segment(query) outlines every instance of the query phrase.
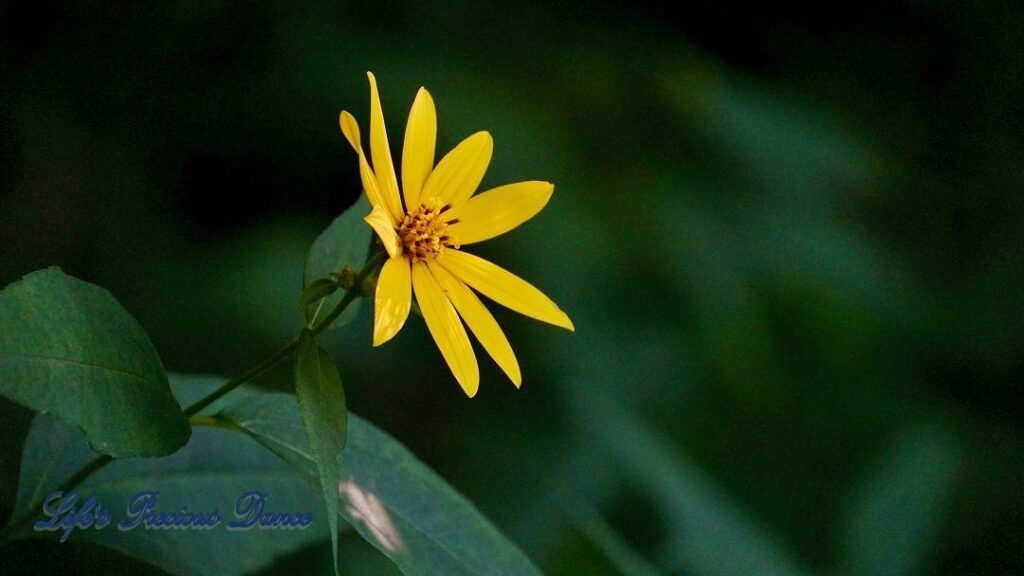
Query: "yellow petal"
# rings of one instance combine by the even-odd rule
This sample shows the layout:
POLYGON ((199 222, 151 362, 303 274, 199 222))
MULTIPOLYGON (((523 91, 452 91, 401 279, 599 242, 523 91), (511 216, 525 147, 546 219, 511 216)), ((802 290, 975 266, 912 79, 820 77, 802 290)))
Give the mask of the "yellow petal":
POLYGON ((517 388, 524 382, 515 353, 498 323, 473 291, 442 267, 428 261, 427 266, 439 285, 474 335, 517 388))
POLYGON ((403 326, 409 314, 411 305, 411 284, 410 261, 402 255, 397 255, 387 260, 379 273, 375 296, 375 315, 373 345, 378 346, 390 340, 403 326))
POLYGON ((404 214, 398 192, 398 187, 387 136, 383 114, 375 77, 372 73, 367 72, 371 90, 370 147, 374 172, 377 177, 381 198, 385 206, 397 222, 401 220, 404 214))
POLYGON ((357 121, 349 112, 344 110, 340 113, 339 120, 339 124, 343 133, 355 152, 361 153, 361 136, 357 121))
POLYGON ((477 189, 488 167, 493 149, 493 140, 488 132, 477 132, 467 138, 442 158, 427 180, 421 194, 422 198, 438 197, 453 206, 457 206, 466 201, 477 189))
POLYGON ((417 302, 429 331, 458 382, 469 397, 475 396, 479 386, 479 372, 478 365, 466 332, 452 305, 425 264, 421 262, 414 262, 412 268, 412 281, 417 302))
POLYGON ((389 215, 383 207, 376 205, 368 216, 364 217, 364 221, 368 223, 374 230, 377 234, 389 255, 393 258, 402 254, 401 242, 393 225, 389 215))
POLYGON ((397 223, 397 220, 393 219, 390 212, 386 208, 379 190, 376 178, 364 154, 360 150, 359 154, 360 170, 360 175, 364 191, 371 206, 378 207, 385 211, 386 217, 389 222, 397 223))
POLYGON ((505 233, 533 217, 546 205, 552 194, 554 186, 548 182, 528 181, 503 186, 472 196, 466 203, 445 213, 449 221, 459 220, 449 227, 450 233, 463 245, 483 241, 505 233))
POLYGON ((437 123, 434 102, 428 91, 421 87, 411 108, 406 129, 402 159, 402 183, 406 208, 411 211, 419 205, 420 192, 433 167, 435 150, 437 123))
POLYGON ((366 196, 371 205, 375 207, 383 205, 376 177, 366 159, 361 146, 361 137, 358 124, 352 115, 346 111, 342 111, 339 117, 339 124, 344 135, 359 157, 360 176, 366 196))
POLYGON ((447 270, 473 288, 496 302, 524 315, 574 331, 574 326, 566 314, 552 301, 535 287, 513 274, 494 264, 474 255, 452 249, 446 249, 436 261, 447 270))

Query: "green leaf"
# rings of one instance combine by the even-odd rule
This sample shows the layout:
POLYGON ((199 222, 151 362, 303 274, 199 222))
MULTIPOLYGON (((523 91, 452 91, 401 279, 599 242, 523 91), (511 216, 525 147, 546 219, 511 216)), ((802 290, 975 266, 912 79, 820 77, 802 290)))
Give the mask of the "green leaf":
POLYGON ((301 296, 299 305, 301 310, 305 312, 307 307, 316 302, 330 295, 339 289, 339 284, 333 278, 320 278, 310 283, 304 290, 301 296))
POLYGON ((0 291, 0 393, 23 405, 64 420, 82 430, 94 450, 115 457, 170 455, 189 439, 190 428, 169 388, 166 374, 155 348, 141 327, 106 290, 67 275, 56 267, 30 274, 0 291))
POLYGON ((595 448, 603 446, 610 456, 606 461, 607 473, 626 471, 625 480, 635 483, 655 500, 666 526, 665 556, 659 564, 667 567, 666 572, 722 576, 802 576, 810 573, 798 562, 762 527, 733 502, 692 464, 679 454, 659 435, 619 405, 594 398, 587 404, 589 417, 583 423, 592 440, 586 444, 590 459, 595 448))
MULTIPOLYGON (((371 237, 371 229, 362 219, 371 212, 370 205, 362 193, 356 202, 332 222, 314 241, 308 253, 304 277, 304 284, 307 288, 318 279, 336 271, 340 272, 347 265, 355 270, 359 270, 367 258, 371 237)), ((358 298, 332 323, 331 328, 340 327, 352 321, 356 316, 360 303, 358 298)), ((324 299, 320 307, 326 311, 332 309, 344 295, 344 291, 336 291, 324 299)), ((313 310, 307 311, 307 320, 311 320, 317 309, 313 306, 313 310)))
POLYGON ((295 383, 299 409, 317 471, 326 507, 333 548, 335 572, 338 564, 338 537, 337 515, 340 483, 339 458, 345 445, 347 432, 347 410, 343 386, 336 366, 330 357, 311 336, 305 336, 300 342, 296 360, 295 383))
MULTIPOLYGON (((167 458, 117 460, 96 472, 76 489, 81 496, 94 496, 113 518, 104 529, 75 530, 70 538, 101 544, 175 574, 205 576, 239 576, 267 566, 277 558, 327 537, 327 525, 322 519, 323 501, 315 488, 273 454, 243 434, 217 429, 198 427, 185 447, 167 458), (184 507, 193 512, 218 511, 223 519, 219 526, 203 530, 138 528, 121 532, 115 524, 126 517, 128 504, 137 492, 159 491, 157 511, 178 512, 184 507), (265 511, 310 512, 315 516, 312 525, 303 529, 251 529, 237 532, 227 530, 226 523, 235 520, 234 508, 240 495, 252 489, 268 494, 265 511)), ((51 418, 38 416, 30 431, 22 459, 17 508, 23 511, 49 494, 61 481, 95 456, 75 430, 51 418)), ((224 382, 220 379, 172 376, 172 383, 179 398, 186 403, 224 382)))
MULTIPOLYGON (((496 529, 474 506, 394 439, 359 417, 349 412, 348 440, 340 466, 340 513, 365 539, 390 558, 404 574, 436 575, 535 575, 540 573, 522 552, 496 529)), ((225 399, 219 414, 229 424, 240 427, 314 482, 319 477, 294 400, 284 394, 243 389, 244 394, 225 399)))
POLYGON ((907 576, 922 573, 939 532, 941 517, 955 479, 960 457, 953 439, 937 428, 919 427, 908 431, 871 473, 856 495, 847 524, 843 558, 849 574, 907 576))

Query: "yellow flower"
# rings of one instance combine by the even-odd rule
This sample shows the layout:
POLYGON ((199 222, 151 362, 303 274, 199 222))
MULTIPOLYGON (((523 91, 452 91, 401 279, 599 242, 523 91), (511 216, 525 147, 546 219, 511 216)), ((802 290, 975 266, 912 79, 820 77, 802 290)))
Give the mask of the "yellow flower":
POLYGON ((536 215, 547 203, 555 187, 548 182, 530 181, 507 185, 474 195, 490 162, 493 146, 491 135, 480 131, 465 139, 434 166, 437 121, 432 96, 422 87, 413 102, 406 128, 401 169, 401 196, 391 154, 375 78, 370 72, 370 141, 371 167, 362 148, 359 128, 352 114, 342 110, 339 121, 343 133, 359 157, 361 181, 373 210, 365 219, 379 237, 389 256, 379 274, 375 297, 374 347, 387 342, 402 328, 409 314, 413 292, 431 335, 460 385, 470 398, 476 394, 479 384, 479 367, 462 320, 517 388, 521 383, 520 367, 506 337, 475 291, 521 314, 574 331, 572 322, 558 306, 535 287, 493 263, 460 250, 462 246, 484 241, 509 231, 536 215))

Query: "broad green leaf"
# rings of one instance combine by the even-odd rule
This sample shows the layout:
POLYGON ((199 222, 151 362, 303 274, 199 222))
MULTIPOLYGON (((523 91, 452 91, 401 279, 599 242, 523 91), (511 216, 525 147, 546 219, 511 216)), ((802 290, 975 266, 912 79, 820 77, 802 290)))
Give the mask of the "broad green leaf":
MULTIPOLYGON (((340 467, 339 495, 341 515, 368 541, 391 559, 404 574, 427 575, 535 575, 540 573, 522 552, 496 529, 474 506, 398 442, 363 419, 349 412, 348 438, 340 467)), ((218 416, 233 425, 240 427, 313 481, 318 479, 317 471, 295 402, 288 394, 245 390, 243 394, 225 400, 218 416)))
MULTIPOLYGON (((364 195, 360 194, 358 200, 330 224, 314 241, 308 253, 304 277, 304 286, 308 287, 317 280, 335 271, 340 271, 347 265, 354 270, 359 270, 365 261, 370 247, 371 229, 362 219, 372 211, 364 195)), ((339 290, 324 298, 319 305, 310 307, 307 313, 307 320, 311 319, 319 310, 324 314, 331 310, 343 297, 344 291, 339 290)), ((348 323, 356 316, 360 303, 358 298, 332 323, 331 327, 339 327, 348 323)))
POLYGON ((691 464, 672 450, 660 436, 649 429, 640 421, 623 412, 620 406, 596 400, 590 405, 591 415, 586 422, 587 430, 596 441, 588 444, 588 451, 602 444, 612 457, 609 465, 614 469, 628 471, 626 478, 651 495, 657 503, 667 528, 666 555, 662 563, 671 573, 682 572, 689 574, 715 576, 801 576, 808 573, 765 530, 733 503, 691 464))
MULTIPOLYGON (((75 489, 83 496, 94 496, 111 513, 112 521, 103 529, 75 530, 70 538, 101 544, 177 575, 230 576, 246 574, 266 566, 281 556, 327 537, 327 523, 323 521, 323 502, 315 488, 273 454, 244 435, 226 430, 198 427, 185 447, 167 458, 116 460, 96 473, 75 489), (185 508, 192 512, 217 511, 223 518, 219 526, 203 530, 135 528, 126 532, 117 529, 117 523, 128 517, 127 510, 132 497, 141 491, 158 491, 157 511, 178 512, 185 508), (313 523, 305 529, 253 529, 229 532, 225 524, 235 520, 235 507, 240 494, 253 490, 267 494, 265 511, 310 512, 314 517, 313 523)), ((27 439, 21 467, 17 509, 23 510, 44 498, 65 478, 95 456, 77 432, 53 418, 37 417, 27 439)), ((219 380, 174 376, 171 380, 183 403, 223 382, 219 380)), ((31 528, 19 535, 32 535, 31 528)))
POLYGON ((959 456, 955 445, 949 436, 933 428, 917 428, 906 433, 888 455, 873 470, 855 497, 847 525, 843 559, 848 574, 911 576, 922 572, 938 530, 943 509, 955 478, 959 456))
POLYGON ((340 481, 339 458, 345 445, 347 430, 347 411, 344 391, 338 370, 330 356, 319 346, 312 336, 300 340, 295 369, 295 384, 299 409, 317 471, 318 478, 326 507, 332 542, 336 573, 338 560, 338 539, 337 530, 338 488, 340 481))
POLYGON ((49 268, 29 275, 0 291, 0 393, 19 403, 72 424, 83 432, 94 450, 115 457, 170 455, 189 439, 190 428, 168 386, 168 380, 157 352, 142 328, 106 290, 67 275, 57 268, 49 268))

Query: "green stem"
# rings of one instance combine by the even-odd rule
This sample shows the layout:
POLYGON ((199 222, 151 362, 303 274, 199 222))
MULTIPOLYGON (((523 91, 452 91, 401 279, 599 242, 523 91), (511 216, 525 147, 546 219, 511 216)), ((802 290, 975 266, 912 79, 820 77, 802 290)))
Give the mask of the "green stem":
MULTIPOLYGON (((103 467, 113 460, 109 455, 101 455, 92 460, 59 485, 57 489, 63 493, 71 490, 90 476, 96 471, 103 467)), ((12 517, 9 523, 0 530, 0 543, 7 541, 13 534, 37 517, 42 510, 44 503, 40 502, 30 509, 16 516, 12 517)))
POLYGON ((310 330, 310 333, 315 336, 327 328, 336 318, 342 314, 349 304, 357 298, 361 296, 362 284, 365 279, 382 265, 385 259, 385 253, 377 251, 373 256, 369 258, 364 267, 356 276, 354 281, 352 287, 347 290, 342 299, 323 320, 310 330))
POLYGON ((245 430, 240 426, 230 421, 217 416, 207 415, 201 415, 197 414, 189 418, 189 422, 192 427, 202 426, 219 428, 229 430, 236 432, 244 432, 245 430))
MULTIPOLYGON (((184 410, 185 417, 194 415, 240 385, 265 373, 290 356, 297 349, 301 335, 292 339, 288 344, 273 355, 230 380, 220 387, 184 410)), ((343 297, 327 316, 315 326, 308 330, 310 334, 317 335, 327 328, 354 300, 360 296, 361 285, 364 280, 377 269, 384 260, 382 252, 376 252, 366 263, 363 268, 357 275, 352 287, 347 290, 343 297)))
POLYGON ((191 417, 242 384, 266 373, 292 354, 298 346, 299 338, 295 337, 288 344, 269 357, 239 374, 211 393, 184 409, 184 416, 191 417))
MULTIPOLYGON (((210 424, 204 417, 195 415, 242 384, 264 374, 295 353, 302 334, 294 338, 285 346, 272 355, 234 377, 220 387, 183 410, 184 415, 190 420, 190 425, 210 424)), ((384 261, 386 255, 378 250, 367 261, 362 270, 358 273, 352 286, 345 293, 343 297, 327 316, 312 328, 304 328, 303 331, 313 335, 321 333, 357 298, 361 296, 361 286, 364 280, 376 271, 384 261)), ((98 470, 110 463, 114 459, 106 454, 93 459, 59 485, 58 489, 62 492, 70 491, 98 470)), ((13 517, 0 531, 0 543, 7 541, 14 533, 39 516, 42 509, 42 501, 28 510, 13 517)))

